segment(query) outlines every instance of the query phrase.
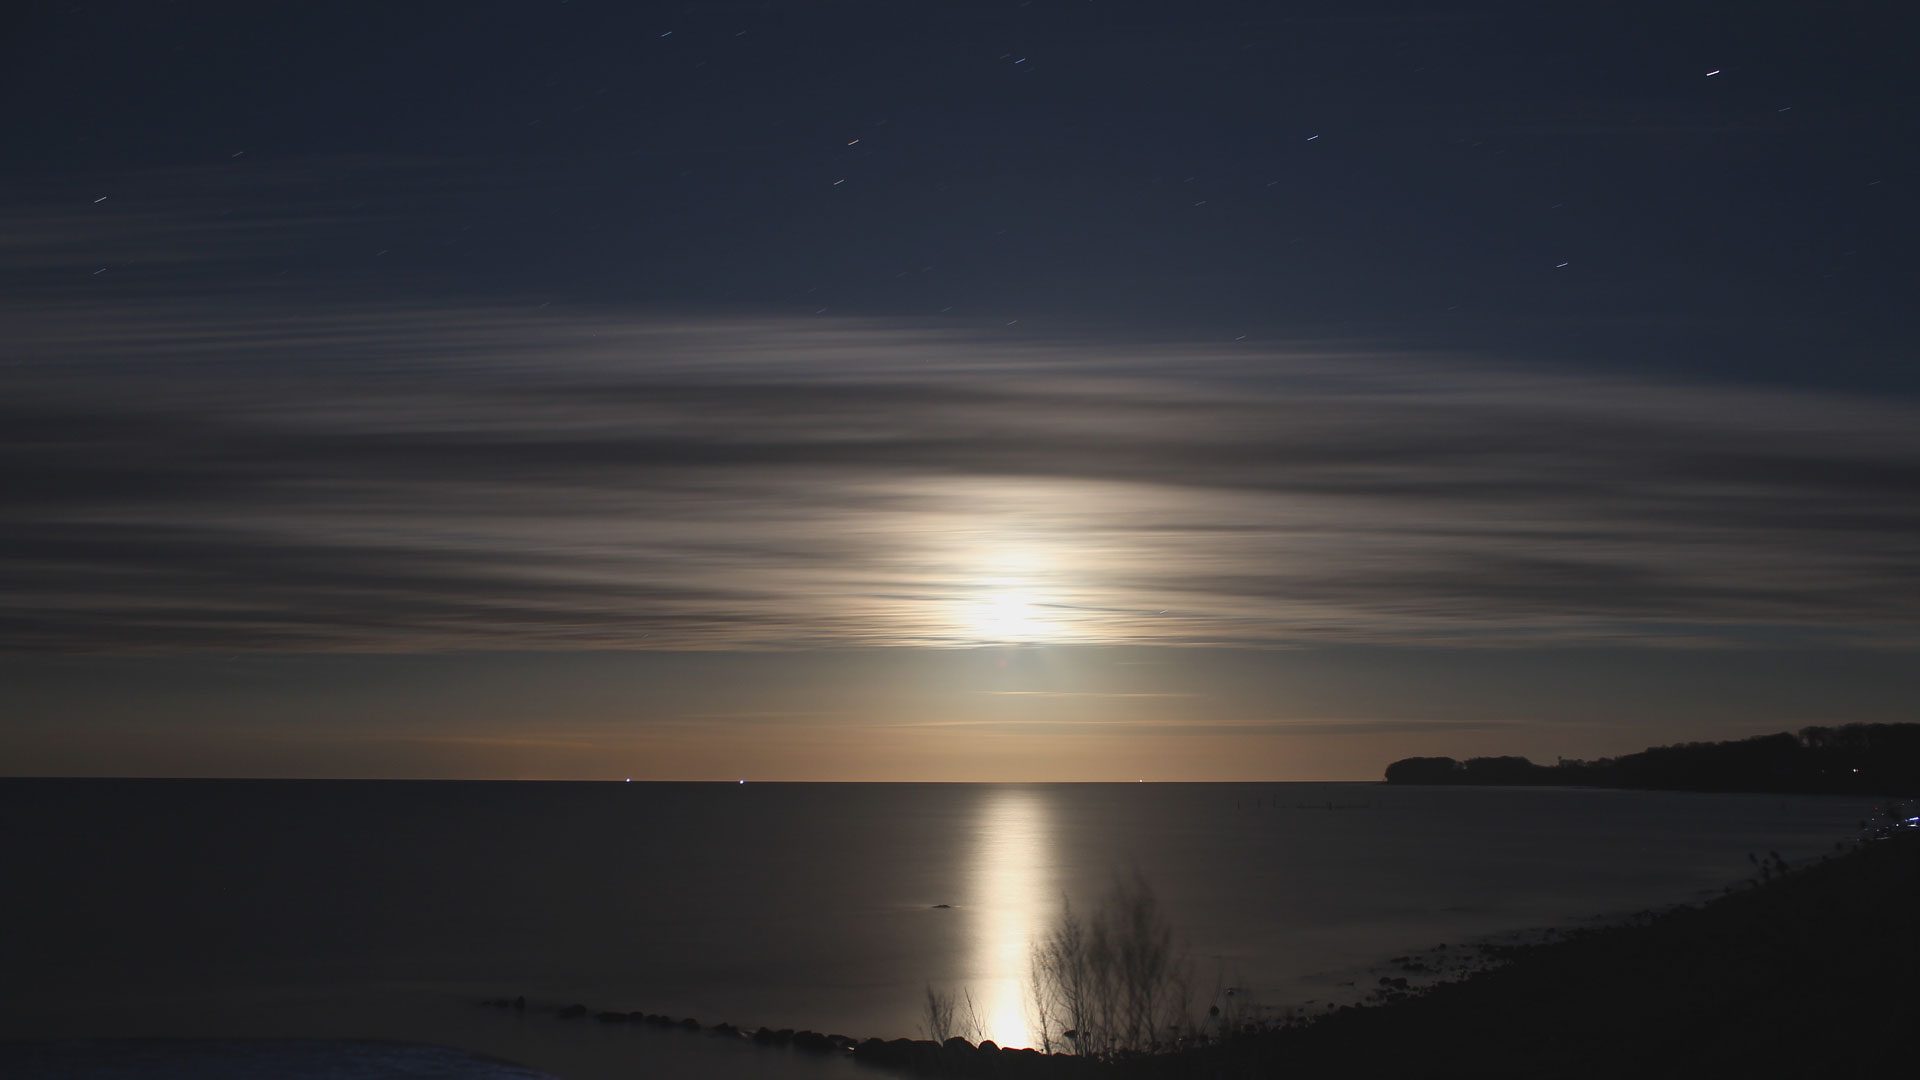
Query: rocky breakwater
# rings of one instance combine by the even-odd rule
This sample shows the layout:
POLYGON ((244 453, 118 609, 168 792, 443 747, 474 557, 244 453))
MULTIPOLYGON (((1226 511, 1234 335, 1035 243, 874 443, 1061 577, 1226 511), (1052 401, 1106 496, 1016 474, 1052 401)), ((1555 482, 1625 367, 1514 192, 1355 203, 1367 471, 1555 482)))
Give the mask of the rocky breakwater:
POLYGON ((950 1077, 1054 1077, 1080 1075, 1098 1068, 1094 1061, 1069 1055, 1045 1054, 1033 1049, 1001 1048, 989 1039, 975 1045, 957 1035, 942 1042, 901 1038, 892 1040, 869 1039, 852 1049, 853 1060, 862 1064, 916 1075, 950 1077))
POLYGON ((1046 1054, 1030 1049, 1002 1048, 989 1039, 976 1044, 956 1036, 942 1042, 903 1038, 858 1040, 842 1035, 805 1030, 760 1028, 748 1030, 724 1021, 707 1026, 695 1018, 680 1018, 637 1011, 596 1010, 583 1003, 530 1008, 524 996, 483 1001, 484 1006, 520 1012, 545 1012, 559 1020, 648 1026, 682 1031, 823 1056, 844 1056, 862 1065, 905 1074, 938 1077, 1057 1077, 1082 1075, 1099 1069, 1095 1061, 1070 1055, 1046 1054))

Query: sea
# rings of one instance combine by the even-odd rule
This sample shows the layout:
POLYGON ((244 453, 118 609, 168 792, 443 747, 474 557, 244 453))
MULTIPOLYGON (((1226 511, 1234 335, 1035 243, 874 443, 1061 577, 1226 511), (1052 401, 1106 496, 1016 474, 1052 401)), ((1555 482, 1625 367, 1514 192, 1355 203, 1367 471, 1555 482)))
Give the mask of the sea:
POLYGON ((0 779, 0 1075, 101 1080, 238 1077, 810 1077, 872 1075, 849 1061, 658 1025, 596 1022, 602 1010, 869 1037, 925 1037, 928 992, 950 996, 968 1033, 1014 1047, 1037 1043, 1030 1001, 1031 950, 1071 906, 1085 918, 1121 880, 1145 883, 1186 959, 1199 1010, 1225 999, 1272 1016, 1362 999, 1413 957, 1470 956, 1479 945, 1703 899, 1754 879, 1761 863, 1815 860, 1856 837, 1874 809, 1862 798, 1366 784, 777 784, 0 779), (560 1020, 556 1011, 578 1002, 590 1016, 560 1020))

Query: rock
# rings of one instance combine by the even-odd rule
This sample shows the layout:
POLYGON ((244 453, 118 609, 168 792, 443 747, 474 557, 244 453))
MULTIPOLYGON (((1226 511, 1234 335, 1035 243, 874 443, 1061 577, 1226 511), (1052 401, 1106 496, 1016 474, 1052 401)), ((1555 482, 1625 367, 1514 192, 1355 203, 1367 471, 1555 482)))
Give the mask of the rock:
POLYGON ((792 1044, 795 1048, 816 1053, 822 1053, 830 1051, 834 1048, 825 1035, 809 1030, 804 1030, 795 1033, 792 1037, 792 1044))
POLYGON ((596 1014, 596 1019, 603 1023, 628 1023, 630 1019, 627 1013, 612 1011, 602 1011, 596 1014))
POLYGON ((688 1031, 697 1031, 701 1030, 703 1025, 696 1019, 690 1017, 681 1021, 679 1026, 688 1031))
POLYGON ((1035 1048, 1001 1048, 1000 1053, 1002 1058, 1020 1062, 1026 1068, 1032 1069, 1047 1060, 1047 1056, 1035 1048))
POLYGON ((895 1045, 905 1041, 908 1067, 920 1071, 928 1071, 940 1068, 941 1060, 941 1044, 930 1040, 895 1040, 895 1045))
POLYGON ((577 1003, 560 1009, 556 1016, 561 1019, 573 1019, 585 1017, 588 1011, 585 1005, 577 1003))
POLYGON ((723 1021, 712 1025, 709 1031, 718 1036, 737 1036, 741 1034, 740 1030, 729 1023, 723 1021))
POLYGON ((773 1030, 762 1027, 754 1032, 752 1036, 754 1042, 764 1045, 780 1045, 790 1043, 796 1035, 792 1029, 773 1030))
POLYGON ((941 903, 939 904, 932 905, 932 909, 941 910, 948 910, 952 909, 952 904, 941 903))

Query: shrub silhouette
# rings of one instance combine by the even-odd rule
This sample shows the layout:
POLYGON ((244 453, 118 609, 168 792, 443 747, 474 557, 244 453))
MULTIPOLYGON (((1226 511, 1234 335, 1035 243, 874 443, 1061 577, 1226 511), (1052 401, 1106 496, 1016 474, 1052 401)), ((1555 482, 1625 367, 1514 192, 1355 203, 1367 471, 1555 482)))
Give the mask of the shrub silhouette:
POLYGON ((950 991, 938 991, 930 984, 925 987, 925 999, 923 1023, 926 1035, 933 1041, 943 1043, 957 1035, 973 1043, 983 1037, 983 1026, 976 1011, 970 991, 964 991, 959 999, 950 991), (963 1001, 965 1008, 964 1015, 959 1008, 963 1001))
POLYGON ((1106 896, 1090 918, 1084 918, 1064 900, 1060 920, 1032 949, 1032 994, 1042 1051, 1065 1047, 1082 1056, 1107 1059, 1168 1049, 1198 1033, 1191 1017, 1191 962, 1184 950, 1175 947, 1172 928, 1145 878, 1137 872, 1117 877, 1106 896))

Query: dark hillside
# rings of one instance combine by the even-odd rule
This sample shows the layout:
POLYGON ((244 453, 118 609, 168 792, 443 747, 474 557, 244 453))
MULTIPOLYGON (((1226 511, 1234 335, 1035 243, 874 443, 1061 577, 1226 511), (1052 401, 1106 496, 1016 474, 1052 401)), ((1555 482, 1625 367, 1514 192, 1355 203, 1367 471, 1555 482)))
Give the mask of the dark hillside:
POLYGON ((1911 1068, 1913 1018, 1920 1013, 1920 921, 1913 917, 1914 898, 1920 895, 1920 835, 1903 831, 1848 855, 1634 925, 1594 931, 1523 951, 1509 964, 1389 1005, 1343 1009, 1317 1022, 1162 1061, 1144 1061, 1128 1072, 1150 1077, 1338 1077, 1346 1079, 1433 1077, 1852 1077, 1905 1075, 1911 1068))

